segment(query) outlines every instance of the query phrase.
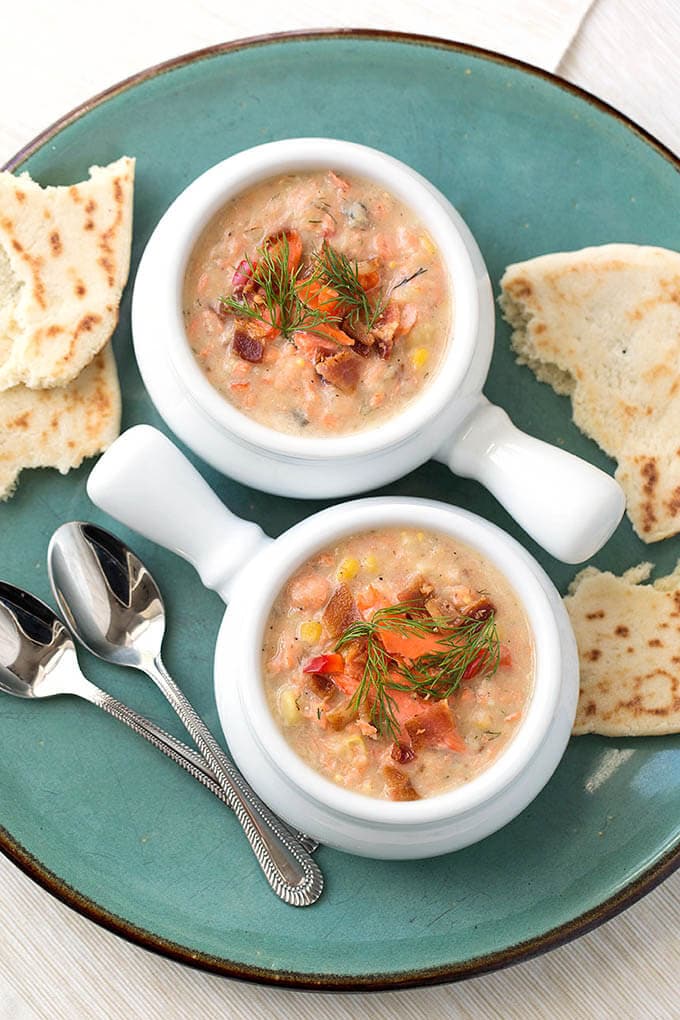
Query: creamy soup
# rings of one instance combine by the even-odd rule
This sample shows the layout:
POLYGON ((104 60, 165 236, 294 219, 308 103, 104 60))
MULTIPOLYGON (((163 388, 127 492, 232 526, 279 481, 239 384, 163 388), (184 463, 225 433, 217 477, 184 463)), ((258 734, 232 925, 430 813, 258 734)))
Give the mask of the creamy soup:
POLYGON ((191 256, 185 278, 183 305, 186 331, 195 358, 212 385, 238 409, 264 425, 286 433, 315 436, 352 433, 378 424, 398 412, 421 391, 437 368, 447 343, 453 309, 448 275, 434 243, 411 210, 378 185, 367 180, 326 171, 281 175, 260 183, 227 203, 203 232, 191 256))
POLYGON ((262 662, 265 690, 270 710, 289 744, 307 764, 338 785, 377 799, 411 800, 433 796, 464 784, 489 767, 507 747, 521 723, 533 688, 534 666, 533 643, 523 608, 506 578, 477 552, 443 534, 391 528, 360 533, 318 553, 294 574, 274 603, 265 632, 262 662))

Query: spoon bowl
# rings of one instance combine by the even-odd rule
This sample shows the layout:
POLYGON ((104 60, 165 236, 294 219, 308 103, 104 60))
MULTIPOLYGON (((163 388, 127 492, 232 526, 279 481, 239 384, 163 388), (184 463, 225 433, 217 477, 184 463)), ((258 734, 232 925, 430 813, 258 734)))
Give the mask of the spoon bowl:
POLYGON ((29 699, 53 696, 60 693, 72 693, 73 682, 67 683, 67 676, 80 674, 74 643, 68 632, 56 615, 40 600, 4 581, 0 581, 0 691, 11 695, 29 699))
POLYGON ((165 629, 165 608, 161 594, 152 576, 134 552, 115 536, 93 524, 75 521, 64 524, 53 535, 48 548, 48 569, 55 597, 76 637, 94 654, 108 662, 141 670, 153 681, 169 702, 196 743, 234 811, 270 885, 285 902, 295 906, 305 906, 315 902, 323 890, 323 876, 300 839, 262 803, 236 767, 229 759, 184 694, 168 673, 161 658, 161 647, 165 629))
POLYGON ((71 629, 86 648, 98 657, 116 664, 141 669, 160 652, 165 630, 165 609, 161 594, 151 574, 134 553, 103 529, 86 522, 68 522, 56 531, 50 543, 48 557, 50 576, 57 603, 71 629))

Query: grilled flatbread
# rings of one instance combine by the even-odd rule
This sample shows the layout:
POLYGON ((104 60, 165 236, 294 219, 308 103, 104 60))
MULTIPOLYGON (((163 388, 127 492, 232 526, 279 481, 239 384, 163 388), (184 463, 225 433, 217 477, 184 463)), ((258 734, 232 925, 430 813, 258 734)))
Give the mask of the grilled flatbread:
POLYGON ((80 465, 83 459, 103 451, 118 436, 120 421, 120 395, 115 360, 108 344, 73 382, 63 387, 35 390, 20 385, 0 393, 0 500, 8 498, 12 493, 22 468, 55 467, 63 474, 80 465))
POLYGON ((577 575, 565 600, 578 643, 581 685, 574 734, 594 732, 610 736, 633 736, 666 734, 680 732, 680 560, 674 573, 651 584, 640 583, 648 579, 653 565, 645 562, 619 576, 588 567, 577 575))
POLYGON ((107 343, 117 323, 120 297, 128 275, 131 243, 134 160, 124 157, 106 167, 91 167, 89 180, 69 187, 41 187, 26 174, 0 173, 0 391, 22 384, 34 388, 62 386, 72 381, 107 343))
POLYGON ((540 380, 550 383, 557 392, 571 395, 574 423, 619 462, 615 476, 626 493, 628 514, 638 535, 646 542, 654 542, 680 532, 680 253, 658 248, 613 244, 569 253, 550 254, 509 266, 503 277, 500 302, 506 318, 514 328, 512 342, 519 363, 528 365, 540 380))

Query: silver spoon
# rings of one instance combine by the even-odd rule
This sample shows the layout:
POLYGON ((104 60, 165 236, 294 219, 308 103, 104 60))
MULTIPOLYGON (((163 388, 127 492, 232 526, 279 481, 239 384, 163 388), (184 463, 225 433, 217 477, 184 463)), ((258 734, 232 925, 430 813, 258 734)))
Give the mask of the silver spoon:
POLYGON ((271 888, 286 902, 298 906, 312 904, 322 894, 323 882, 321 871, 300 842, 274 814, 262 803, 224 752, 165 668, 160 654, 165 628, 165 610, 161 594, 153 578, 139 558, 114 535, 92 524, 80 522, 70 522, 61 526, 53 535, 48 548, 48 569, 55 598, 73 633, 92 653, 109 662, 138 669, 151 678, 170 703, 194 740, 228 798, 271 888))
MULTIPOLYGON (((190 774, 225 804, 229 804, 228 797, 218 784, 215 775, 201 756, 196 751, 90 682, 81 672, 72 638, 52 609, 33 595, 6 582, 0 581, 0 692, 29 699, 68 694, 82 698, 102 709, 142 736, 190 774)), ((311 853, 319 845, 303 834, 295 834, 311 853)))

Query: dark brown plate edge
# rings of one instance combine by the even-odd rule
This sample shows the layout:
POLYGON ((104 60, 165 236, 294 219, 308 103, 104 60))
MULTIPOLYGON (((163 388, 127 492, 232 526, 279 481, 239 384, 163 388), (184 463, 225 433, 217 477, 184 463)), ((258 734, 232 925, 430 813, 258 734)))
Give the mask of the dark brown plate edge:
MULTIPOLYGON (((0 851, 34 881, 68 906, 108 930, 144 948, 186 965, 239 980, 301 990, 326 991, 383 991, 448 983, 492 972, 529 959, 567 943, 599 926, 636 902, 680 868, 680 845, 673 848, 617 893, 591 910, 540 935, 509 948, 454 964, 435 968, 423 968, 409 972, 348 976, 279 972, 245 965, 223 958, 197 952, 139 927, 107 910, 69 885, 48 869, 0 826, 0 851)), ((491 50, 438 37, 405 32, 346 28, 274 33, 240 39, 195 50, 138 72, 85 101, 56 121, 23 147, 0 169, 13 172, 64 128, 107 100, 145 81, 183 66, 229 52, 278 42, 333 38, 361 38, 400 42, 451 50, 505 65, 543 79, 583 100, 622 123, 680 171, 680 161, 671 150, 643 128, 609 104, 556 75, 525 62, 491 50)))

